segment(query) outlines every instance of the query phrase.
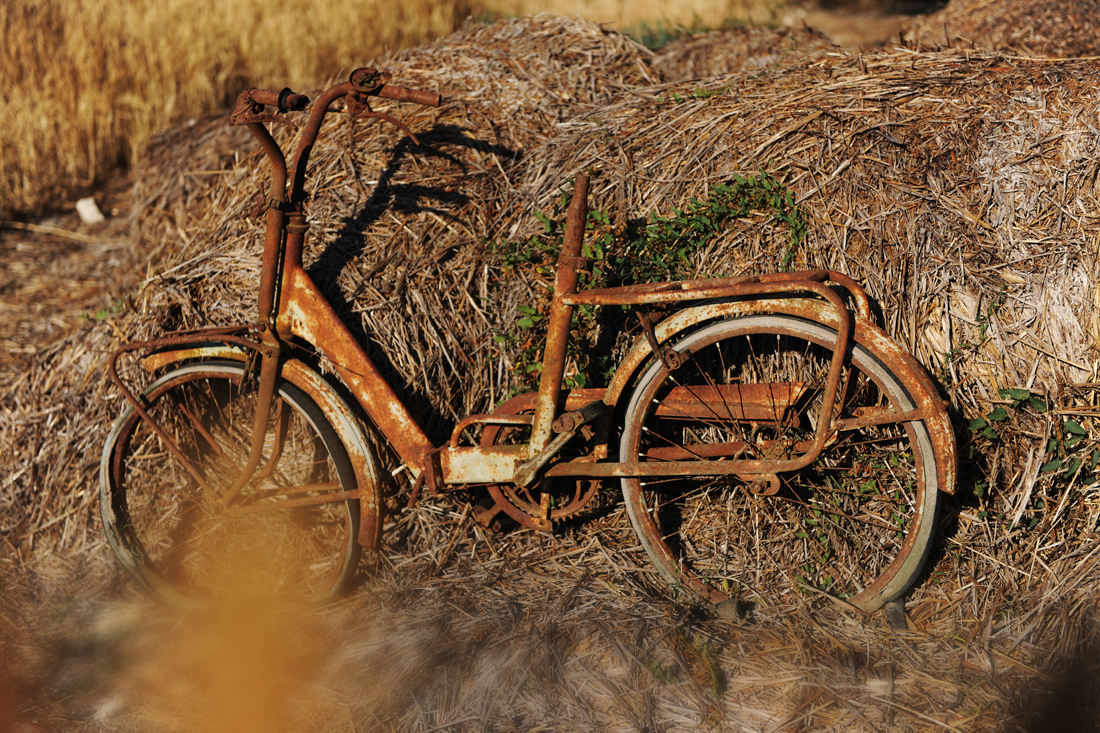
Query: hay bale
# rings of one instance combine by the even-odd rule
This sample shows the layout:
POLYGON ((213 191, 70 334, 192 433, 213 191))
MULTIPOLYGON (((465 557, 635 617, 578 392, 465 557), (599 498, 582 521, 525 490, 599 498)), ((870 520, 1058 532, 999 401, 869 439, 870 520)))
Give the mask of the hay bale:
POLYGON ((1091 0, 952 0, 942 9, 929 15, 918 17, 902 31, 903 42, 918 48, 973 48, 995 50, 1010 50, 1030 55, 1065 57, 1088 56, 1100 53, 1100 45, 1096 3, 1091 0))
POLYGON ((806 58, 837 50, 837 46, 823 32, 811 27, 774 29, 752 26, 690 35, 667 44, 654 55, 653 64, 666 81, 699 79, 737 72, 760 73, 768 69, 802 61, 806 58))
MULTIPOLYGON (((862 281, 883 305, 890 330, 934 371, 950 365, 949 352, 963 342, 980 343, 978 319, 992 302, 998 302, 983 348, 963 365, 954 386, 971 385, 987 401, 999 386, 1018 385, 1047 389, 1092 378, 1094 290, 1091 280, 1098 226, 1095 178, 1099 138, 1090 94, 1098 72, 1087 62, 1044 63, 991 54, 895 52, 859 55, 833 54, 785 68, 762 79, 742 73, 696 83, 655 87, 627 101, 561 125, 561 133, 525 160, 526 193, 538 207, 548 205, 547 179, 591 168, 599 170, 591 199, 622 219, 672 209, 734 175, 766 170, 784 179, 808 213, 811 233, 797 264, 838 268, 862 281)), ((766 251, 736 228, 697 262, 697 270, 734 274, 778 265, 776 251, 766 251)))

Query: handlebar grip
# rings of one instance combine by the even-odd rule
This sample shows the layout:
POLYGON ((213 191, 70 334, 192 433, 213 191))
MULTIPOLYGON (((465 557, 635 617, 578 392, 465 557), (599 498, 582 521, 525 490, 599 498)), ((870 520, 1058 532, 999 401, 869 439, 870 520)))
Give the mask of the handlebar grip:
POLYGON ((378 96, 383 97, 397 101, 405 101, 418 103, 427 106, 439 106, 441 102, 441 97, 438 93, 434 93, 391 85, 385 83, 378 92, 378 96))
POLYGON ((277 106, 280 111, 284 111, 291 110, 296 111, 305 109, 308 105, 310 101, 308 96, 303 94, 295 93, 288 88, 285 88, 278 93, 277 106))
POLYGON ((310 100, 306 95, 295 93, 287 87, 279 91, 260 89, 252 89, 247 92, 249 98, 253 103, 265 106, 275 106, 280 112, 302 110, 308 106, 310 100))

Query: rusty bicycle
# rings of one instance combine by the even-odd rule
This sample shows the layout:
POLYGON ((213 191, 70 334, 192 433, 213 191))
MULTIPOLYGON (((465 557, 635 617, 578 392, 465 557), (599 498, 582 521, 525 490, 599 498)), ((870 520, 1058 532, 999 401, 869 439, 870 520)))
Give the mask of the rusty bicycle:
POLYGON ((404 122, 370 107, 371 96, 438 106, 439 95, 393 85, 385 72, 363 67, 312 101, 290 89, 243 91, 230 120, 252 131, 272 168, 256 323, 179 332, 122 347, 109 360, 107 371, 124 396, 124 408, 105 443, 100 470, 100 510, 109 543, 123 566, 146 587, 172 600, 191 602, 224 587, 269 589, 311 600, 326 600, 343 591, 356 572, 361 548, 379 548, 385 507, 383 489, 397 474, 408 478, 409 504, 425 493, 484 486, 487 502, 476 512, 483 523, 505 518, 542 532, 590 507, 604 483, 618 479, 633 530, 658 573, 679 592, 710 603, 763 594, 775 586, 824 596, 868 612, 904 594, 918 577, 932 541, 938 494, 955 490, 956 444, 945 404, 924 368, 875 324, 869 297, 849 276, 825 270, 581 289, 577 275, 592 263, 582 256, 589 180, 576 176, 557 265, 538 389, 457 422, 447 443, 434 446, 302 267, 307 229, 305 182, 309 156, 326 114, 342 105, 350 117, 388 120, 416 141, 404 122), (563 376, 573 310, 581 305, 636 308, 641 331, 605 387, 565 390, 563 376), (295 112, 307 113, 291 164, 267 127, 295 112), (122 357, 144 378, 135 387, 119 373, 122 357), (383 470, 376 445, 396 455, 397 471, 383 470), (231 572, 221 560, 237 553, 252 559, 231 572))

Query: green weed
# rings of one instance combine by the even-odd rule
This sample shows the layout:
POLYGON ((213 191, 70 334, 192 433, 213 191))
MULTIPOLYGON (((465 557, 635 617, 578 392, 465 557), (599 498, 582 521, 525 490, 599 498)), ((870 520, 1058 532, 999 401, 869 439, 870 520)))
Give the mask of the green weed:
MULTIPOLYGON (((968 423, 968 429, 971 435, 970 456, 973 460, 978 454, 995 450, 1004 443, 1004 437, 1022 429, 1034 435, 1036 421, 1045 421, 1047 437, 1038 471, 1039 477, 1049 486, 1066 489, 1078 484, 1084 485, 1100 479, 1097 468, 1100 463, 1100 446, 1084 423, 1071 417, 1056 416, 1045 398, 1026 389, 1010 388, 998 390, 998 396, 1003 402, 968 423)), ((973 485, 972 495, 983 503, 990 489, 989 482, 980 480, 973 485)), ((1032 516, 1028 521, 1030 527, 1039 523, 1041 516, 1032 516)), ((977 514, 981 518, 989 518, 989 513, 984 509, 977 514)), ((1004 519, 998 514, 994 519, 1004 519)))
MULTIPOLYGON (((580 273, 578 288, 614 287, 625 284, 665 281, 684 277, 690 273, 692 256, 732 221, 759 213, 769 215, 771 222, 787 227, 787 244, 777 265, 788 270, 809 228, 804 214, 785 185, 765 171, 751 177, 738 176, 711 188, 706 199, 693 199, 667 216, 651 213, 646 219, 617 224, 605 210, 593 209, 588 212, 582 255, 592 260, 591 271, 580 273)), ((493 338, 513 353, 522 388, 537 388, 556 258, 564 238, 561 218, 568 201, 564 191, 550 213, 536 213, 543 230, 525 241, 494 243, 489 246, 505 270, 522 270, 544 286, 543 296, 534 304, 521 306, 513 326, 493 338)), ((613 367, 614 339, 631 330, 625 308, 575 307, 568 356, 574 367, 564 382, 568 388, 583 387, 596 377, 608 379, 613 367)))
POLYGON ((126 306, 126 301, 121 299, 116 301, 108 308, 100 309, 94 312, 84 313, 83 316, 86 320, 98 322, 105 321, 122 312, 126 306))

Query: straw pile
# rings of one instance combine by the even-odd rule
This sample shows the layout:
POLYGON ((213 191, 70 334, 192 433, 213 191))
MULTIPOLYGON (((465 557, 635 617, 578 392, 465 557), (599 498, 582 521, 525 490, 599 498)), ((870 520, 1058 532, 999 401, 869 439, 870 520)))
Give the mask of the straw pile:
MULTIPOLYGON (((485 408, 507 380, 490 349, 494 310, 482 308, 487 294, 486 242, 503 237, 516 225, 514 169, 523 156, 553 135, 554 125, 573 112, 593 109, 655 80, 648 67, 648 52, 625 38, 590 24, 545 17, 514 20, 492 26, 474 27, 427 46, 382 61, 404 85, 442 92, 447 102, 440 110, 391 109, 417 131, 423 147, 417 148, 396 129, 331 120, 313 154, 314 202, 310 210, 315 245, 305 254, 319 282, 365 329, 408 400, 432 405, 434 411, 420 414, 428 429, 438 433, 435 415, 450 421, 485 408)), ((158 242, 173 234, 185 243, 174 255, 187 276, 173 271, 171 295, 172 304, 158 302, 154 313, 173 312, 174 324, 134 321, 138 329, 251 319, 249 294, 256 277, 257 224, 229 221, 255 203, 248 196, 263 187, 262 171, 241 185, 250 165, 259 168, 256 155, 196 187, 188 184, 196 163, 187 161, 177 139, 165 140, 150 157, 159 162, 137 185, 142 206, 136 223, 143 239, 158 242)), ((236 133, 210 130, 223 151, 256 149, 236 133)), ((195 141, 189 148, 209 151, 209 143, 195 141)))
MULTIPOLYGON (((1090 93, 1098 74, 1093 62, 1041 63, 975 52, 925 54, 903 50, 859 57, 834 54, 762 79, 737 74, 701 84, 654 87, 645 101, 632 100, 561 125, 559 134, 525 160, 527 193, 545 207, 545 179, 594 167, 599 173, 592 197, 620 217, 671 208, 735 174, 767 169, 784 180, 808 212, 812 234, 799 265, 833 267, 853 274, 881 301, 891 331, 933 369, 951 365, 947 352, 964 342, 979 343, 975 308, 999 302, 987 331, 1002 341, 967 361, 953 386, 971 385, 987 403, 1003 385, 1048 389, 1093 378, 1089 354, 1095 331, 1091 275, 1097 226, 1094 182, 1098 141, 1090 93)), ((732 240, 698 268, 734 273, 767 264, 751 244, 732 240)))
POLYGON ((800 63, 813 56, 838 49, 825 34, 811 27, 770 29, 752 26, 747 26, 720 31, 690 35, 667 44, 654 55, 653 63, 666 81, 698 79, 736 72, 761 73, 770 68, 791 63, 800 63))
MULTIPOLYGON (((396 110, 422 138, 419 148, 389 128, 332 126, 314 152, 311 269, 359 332, 436 438, 461 414, 482 410, 514 386, 513 356, 491 341, 515 316, 515 302, 542 292, 531 278, 506 282, 488 241, 522 241, 540 228, 534 213, 551 210, 566 177, 595 169, 591 203, 618 222, 670 211, 733 175, 767 170, 786 184, 807 212, 810 236, 795 254, 797 267, 831 266, 861 280, 882 307, 886 328, 938 377, 951 401, 968 457, 958 499, 947 504, 929 574, 908 603, 913 630, 897 633, 824 607, 768 608, 728 625, 677 603, 649 576, 620 509, 552 540, 528 533, 494 536, 473 527, 468 506, 444 497, 401 515, 389 529, 392 546, 363 593, 315 624, 328 652, 306 691, 297 693, 299 724, 314 727, 694 728, 699 726, 988 729, 1040 724, 1060 695, 1096 695, 1096 574, 1100 567, 1100 494, 1091 469, 1040 471, 1056 454, 1086 455, 1096 441, 1095 339, 1100 204, 1094 63, 1041 61, 987 52, 900 50, 853 56, 832 49, 774 66, 763 76, 748 68, 701 82, 652 84, 661 75, 647 51, 590 24, 539 17, 477 28, 383 61, 400 84, 442 91, 450 99, 441 110, 396 110), (965 425, 1002 407, 996 440, 965 425), (1000 394, 1006 388, 1024 390, 1050 408, 1000 394), (1070 418, 1087 433, 1083 442, 1065 432, 1070 418), (383 658, 391 671, 383 680, 368 671, 383 658)), ((139 272, 117 292, 126 310, 42 351, 4 399, 3 452, 15 458, 0 517, 18 562, 37 564, 46 543, 73 565, 49 577, 73 576, 84 553, 105 556, 91 513, 98 446, 117 404, 102 386, 98 366, 112 344, 168 328, 249 320, 259 253, 258 221, 238 221, 264 183, 246 139, 211 119, 164 136, 134 190, 133 250, 118 257, 139 272)), ((776 269, 786 239, 764 216, 736 222, 694 257, 694 271, 735 274, 776 269)), ((146 668, 133 664, 135 678, 121 686, 127 714, 106 712, 105 724, 149 726, 151 710, 133 702, 157 687, 146 668)), ((22 587, 5 569, 6 596, 27 601, 0 626, 0 641, 19 637, 18 623, 40 613, 45 579, 22 587)), ((90 654, 122 649, 138 660, 161 639, 131 632, 136 622, 124 613, 90 654)), ((170 714, 204 723, 192 687, 157 691, 170 714)), ((98 609, 77 603, 59 636, 77 638, 98 609)), ((28 676, 59 662, 46 653, 17 669, 28 676)), ((103 686, 80 699, 107 696, 103 686)))
POLYGON ((952 0, 944 8, 911 24, 903 33, 905 42, 925 48, 969 48, 1013 50, 1027 55, 1069 57, 1097 55, 1100 51, 1099 30, 1096 3, 1089 0, 952 0))

